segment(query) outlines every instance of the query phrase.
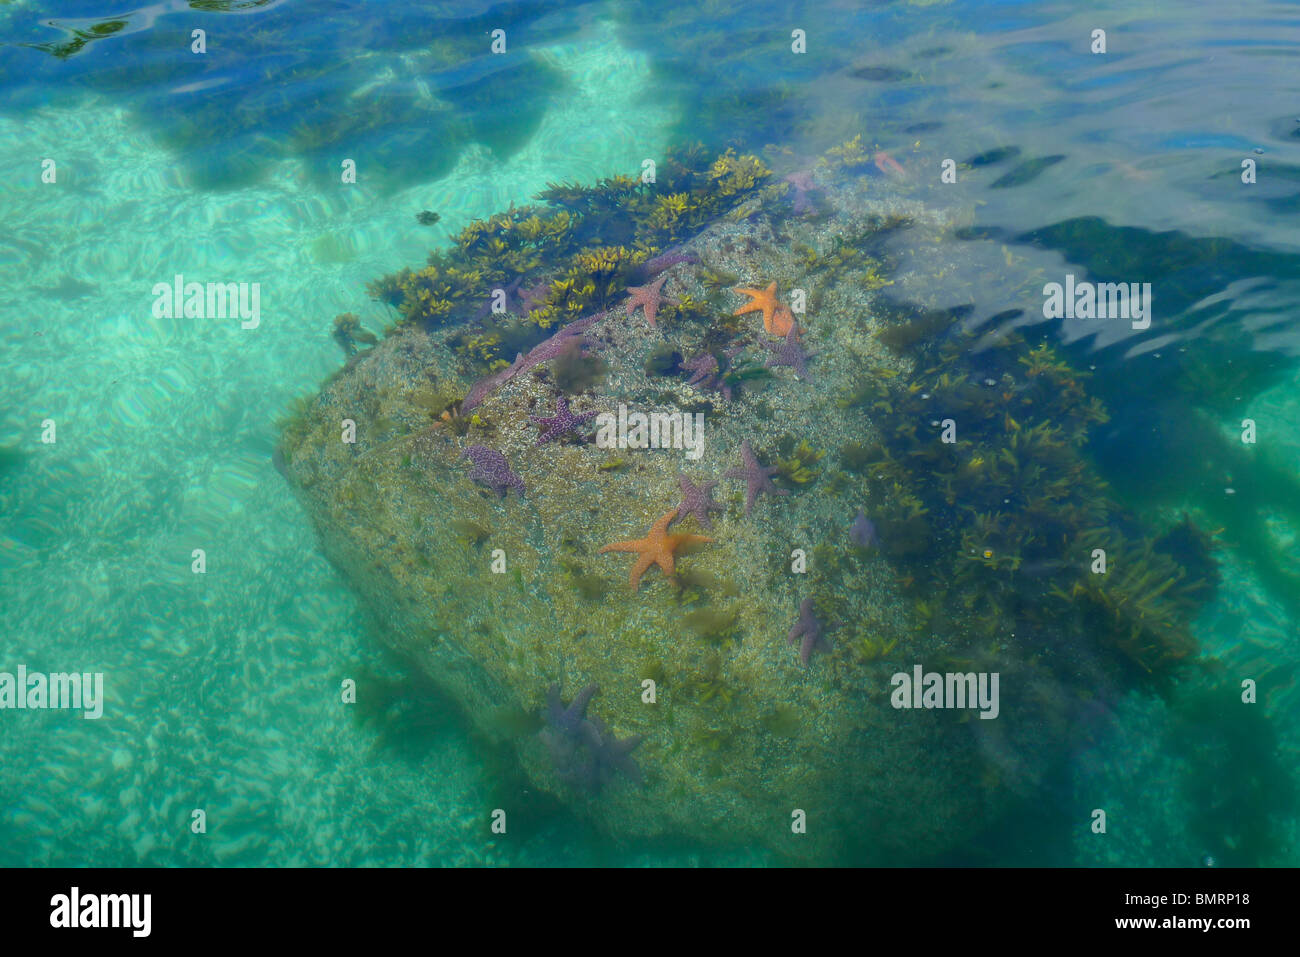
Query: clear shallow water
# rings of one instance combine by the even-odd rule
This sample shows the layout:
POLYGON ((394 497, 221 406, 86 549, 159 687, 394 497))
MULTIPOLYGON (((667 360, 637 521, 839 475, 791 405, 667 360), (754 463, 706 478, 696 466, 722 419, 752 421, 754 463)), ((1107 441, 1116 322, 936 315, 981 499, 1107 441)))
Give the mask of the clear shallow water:
MULTIPOLYGON (((649 6, 511 7, 506 56, 487 56, 488 5, 339 4, 329 12, 287 2, 196 11, 181 3, 109 15, 87 3, 0 6, 0 178, 0 441, 28 455, 0 477, 0 667, 93 668, 109 675, 105 720, 5 711, 0 726, 0 863, 333 864, 761 862, 763 855, 655 847, 609 852, 558 813, 522 840, 491 847, 481 837, 482 814, 511 772, 475 742, 443 702, 379 653, 345 584, 320 555, 305 517, 269 461, 279 417, 340 364, 329 321, 350 310, 378 329, 389 320, 364 283, 422 256, 468 220, 526 200, 548 184, 629 172, 679 139, 789 149, 790 168, 859 133, 900 160, 912 195, 970 217, 960 250, 898 248, 898 298, 937 308, 968 306, 971 326, 1040 322, 1041 284, 1070 271, 1157 285, 1156 316, 1149 331, 1065 322, 1052 332, 1095 377, 1114 419, 1094 449, 1112 482, 1138 507, 1198 508, 1221 523, 1223 586, 1198 623, 1197 638, 1230 669, 1267 682, 1266 723, 1238 730, 1244 743, 1276 735, 1275 764, 1294 772, 1298 702, 1293 686, 1300 438, 1296 391, 1300 81, 1294 69, 1300 18, 1294 5, 1142 7, 964 3, 827 6, 792 24, 778 6, 680 12, 649 6), (263 319, 255 345, 233 325, 151 318, 149 288, 179 272, 263 284, 263 319), (365 672, 398 682, 389 719, 361 723, 334 705, 339 675, 365 672), (1242 417, 1255 418, 1264 437, 1253 460, 1213 456, 1195 437, 1234 434, 1242 417), (188 841, 187 809, 220 800, 238 809, 212 841, 188 841), (908 258, 951 257, 952 284, 909 286, 908 258), (942 159, 964 160, 1005 149, 940 183, 942 159), (356 187, 337 186, 338 162, 349 155, 360 165, 356 187), (789 53, 789 29, 807 30, 809 54, 789 53), (1087 53, 1093 28, 1107 29, 1107 56, 1087 53), (208 30, 208 55, 187 49, 192 28, 208 30), (1259 183, 1240 184, 1241 159, 1259 162, 1259 183), (58 421, 58 445, 39 444, 40 422, 58 421), (58 185, 39 182, 44 157, 58 162, 58 185), (194 547, 208 551, 208 574, 190 574, 194 547), (414 224, 420 209, 440 212, 434 228, 414 224)), ((1220 795, 1218 819, 1187 825, 1200 782, 1223 773, 1164 746, 1171 721, 1191 725, 1181 741, 1223 732, 1224 721, 1172 717, 1160 701, 1136 696, 1047 804, 1118 807, 1137 822, 1132 839, 1100 846, 1050 829, 1011 851, 1000 835, 974 832, 967 858, 986 863, 1194 864, 1220 849, 1212 833, 1260 809, 1220 795)), ((1294 806, 1267 840, 1245 863, 1295 863, 1294 806)))

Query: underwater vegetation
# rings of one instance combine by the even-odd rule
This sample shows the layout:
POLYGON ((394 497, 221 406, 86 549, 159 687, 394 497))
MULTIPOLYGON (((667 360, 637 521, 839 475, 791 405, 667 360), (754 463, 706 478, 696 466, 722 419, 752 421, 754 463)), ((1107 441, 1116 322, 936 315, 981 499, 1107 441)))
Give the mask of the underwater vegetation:
MULTIPOLYGON (((592 186, 554 183, 537 197, 541 204, 518 207, 466 225, 454 238, 451 248, 432 252, 422 269, 404 268, 368 284, 371 297, 396 309, 400 323, 416 323, 428 328, 451 324, 470 323, 460 350, 469 361, 488 366, 514 358, 492 335, 508 338, 509 329, 533 329, 532 346, 543 337, 541 332, 611 306, 616 298, 642 280, 684 259, 665 250, 686 240, 760 188, 772 174, 757 157, 729 151, 710 156, 698 147, 673 150, 657 166, 653 184, 629 175, 609 177, 592 186)), ((705 316, 706 306, 687 300, 674 306, 688 316, 705 316)), ((653 308, 647 304, 647 317, 654 321, 653 308)))
POLYGON ((840 450, 842 465, 857 474, 881 504, 872 511, 880 548, 902 570, 905 582, 926 593, 925 609, 958 608, 967 613, 947 626, 971 630, 970 640, 1066 633, 1029 650, 1066 668, 1080 649, 1099 642, 1138 675, 1162 677, 1197 653, 1189 625, 1217 581, 1210 537, 1187 520, 1170 530, 1146 530, 1118 505, 1084 451, 1091 432, 1110 418, 1101 402, 1087 394, 1088 373, 1074 370, 1046 343, 1031 345, 1015 332, 973 356, 973 336, 953 332, 953 311, 934 313, 896 306, 895 323, 879 336, 887 346, 916 360, 912 377, 875 369, 840 399, 843 407, 864 409, 885 438, 875 449, 851 442, 840 450))
POLYGON ((418 757, 435 743, 438 737, 455 727, 455 711, 436 686, 420 671, 392 655, 387 655, 387 669, 382 673, 374 667, 361 666, 344 675, 356 681, 356 700, 349 709, 355 725, 374 735, 373 749, 388 750, 411 757, 418 757))
POLYGON ((820 475, 820 469, 816 466, 826 454, 826 450, 816 449, 805 438, 797 441, 793 435, 787 434, 777 441, 778 458, 776 464, 777 470, 775 474, 788 488, 796 488, 814 483, 820 475))
POLYGON ((378 342, 377 337, 362 327, 359 317, 351 313, 343 313, 334 319, 333 332, 333 337, 347 355, 354 355, 358 350, 359 345, 371 346, 378 342))
POLYGON ((1281 756, 1276 734, 1266 712, 1239 706, 1239 688, 1206 684, 1184 690, 1172 701, 1174 718, 1164 745, 1188 763, 1193 771, 1183 777, 1183 797, 1191 811, 1189 830, 1200 843, 1198 850, 1211 855, 1220 866, 1235 867, 1277 866, 1278 849, 1285 846, 1282 829, 1293 809, 1296 793, 1294 770, 1281 756))
POLYGON ((1244 245, 1231 239, 1194 237, 1178 231, 1155 232, 1137 227, 1112 225, 1097 217, 1082 217, 1019 235, 1002 235, 1003 241, 1057 251, 1086 270, 1089 280, 1104 282, 1140 275, 1160 288, 1161 336, 1194 335, 1198 348, 1160 350, 1158 360, 1143 362, 1141 375, 1132 375, 1132 361, 1122 354, 1135 340, 1125 340, 1121 348, 1093 350, 1090 338, 1065 347, 1102 371, 1090 387, 1103 402, 1141 407, 1144 414, 1100 426, 1089 445, 1092 458, 1123 498, 1147 508, 1192 505, 1222 532, 1218 536, 1245 557, 1273 596, 1294 614, 1300 614, 1300 570, 1267 530, 1269 509, 1284 513, 1292 523, 1300 523, 1300 480, 1293 463, 1278 462, 1263 445, 1252 449, 1230 439, 1222 424, 1238 425, 1252 396, 1277 385, 1295 366, 1294 358, 1266 345, 1268 328, 1253 330, 1252 307, 1225 293, 1243 276, 1275 278, 1300 275, 1300 255, 1244 245))

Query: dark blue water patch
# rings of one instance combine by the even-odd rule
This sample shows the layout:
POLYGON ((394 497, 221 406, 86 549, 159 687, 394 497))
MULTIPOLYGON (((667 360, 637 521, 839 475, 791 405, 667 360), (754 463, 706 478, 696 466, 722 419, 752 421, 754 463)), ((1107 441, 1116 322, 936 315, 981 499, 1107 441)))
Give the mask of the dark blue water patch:
POLYGON ((337 178, 341 160, 352 157, 384 191, 447 172, 467 145, 479 141, 503 159, 518 150, 533 134, 563 86, 560 72, 529 53, 529 43, 549 42, 576 31, 576 23, 554 7, 537 2, 479 6, 460 18, 428 16, 401 5, 336 2, 328 5, 264 4, 204 4, 161 16, 150 10, 96 22, 85 4, 67 4, 52 21, 10 23, 9 43, 0 47, 0 71, 11 112, 68 99, 84 88, 131 107, 136 121, 177 153, 192 182, 204 188, 234 188, 266 175, 272 159, 295 157, 305 159, 316 176, 337 178), (505 54, 492 55, 489 25, 507 30, 505 54), (207 53, 192 53, 190 31, 205 29, 207 53))
POLYGON ((1005 146, 987 150, 963 160, 962 165, 976 168, 1001 163, 1018 157, 1021 151, 1019 147, 1013 146, 1005 146))
POLYGON ((1018 187, 1031 182, 1036 179, 1049 168, 1065 159, 1064 155, 1052 155, 1044 157, 1037 157, 1023 162, 990 184, 990 189, 1018 187))
MULTIPOLYGON (((984 228, 980 235, 1058 252, 1079 281, 1151 283, 1160 323, 1101 349, 1088 337, 1059 344, 1076 368, 1091 369, 1088 391, 1102 400, 1111 420, 1095 431, 1088 446, 1093 458, 1124 501, 1149 507, 1198 506, 1237 550, 1272 597, 1294 614, 1300 614, 1300 581, 1270 535, 1266 513, 1271 510, 1300 524, 1300 476, 1223 435, 1221 423, 1238 421, 1253 397, 1295 375, 1296 358, 1259 347, 1259 331, 1300 327, 1300 306, 1294 291, 1300 278, 1300 255, 1257 248, 1226 239, 1114 226, 1097 217, 1082 217, 1016 235, 984 228), (1149 355, 1139 348, 1149 339, 1168 343, 1149 355), (1250 303, 1238 304, 1236 297, 1250 291, 1250 303)), ((1033 331, 1058 344, 1062 338, 1054 324, 1039 323, 1033 331)))
POLYGON ((1300 105, 1297 105, 1297 115, 1282 117, 1272 121, 1268 125, 1269 134, 1272 139, 1284 142, 1300 141, 1300 105))
POLYGON ((883 65, 869 65, 855 68, 850 70, 848 75, 854 78, 875 83, 896 83, 912 79, 914 75, 910 71, 896 67, 883 65))
POLYGON ((1187 762, 1194 771, 1182 778, 1183 799, 1189 811, 1189 827, 1201 846, 1223 867, 1259 867, 1273 863, 1284 840, 1280 831, 1294 811, 1297 791, 1293 771, 1281 756, 1272 720, 1263 709, 1239 706, 1240 690, 1229 682, 1218 687, 1208 682, 1179 689, 1172 702, 1174 720, 1167 733, 1166 748, 1187 762))

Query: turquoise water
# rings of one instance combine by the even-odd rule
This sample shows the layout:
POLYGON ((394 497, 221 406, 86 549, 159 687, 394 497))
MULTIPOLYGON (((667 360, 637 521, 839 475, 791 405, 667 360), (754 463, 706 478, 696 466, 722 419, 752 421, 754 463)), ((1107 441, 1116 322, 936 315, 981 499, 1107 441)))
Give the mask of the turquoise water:
POLYGON ((1100 843, 1046 824, 1012 841, 998 822, 978 822, 957 861, 1165 865, 1297 863, 1295 774, 1300 704, 1294 685, 1300 529, 1300 246, 1294 220, 1300 200, 1300 11, 1292 4, 1090 5, 989 3, 822 5, 792 21, 782 5, 691 5, 689 13, 652 5, 339 4, 327 10, 290 2, 158 5, 127 14, 86 3, 0 5, 0 445, 13 448, 0 473, 0 669, 104 671, 105 718, 91 722, 62 711, 0 712, 0 864, 454 865, 764 863, 765 852, 663 846, 606 847, 558 808, 527 834, 496 842, 484 833, 485 812, 515 773, 427 684, 381 653, 356 597, 320 552, 305 515, 270 460, 283 416, 341 365, 331 318, 349 310, 377 330, 392 320, 365 283, 422 257, 471 220, 526 201, 548 185, 637 172, 643 159, 683 140, 783 151, 794 165, 860 133, 907 168, 907 180, 879 185, 968 219, 953 248, 898 249, 896 296, 934 308, 967 306, 1005 326, 1039 324, 1022 292, 1029 278, 1075 272, 1156 285, 1157 320, 1148 331, 1064 320, 1052 330, 1113 412, 1092 453, 1124 500, 1138 509, 1193 509, 1219 529, 1221 585, 1195 625, 1197 639, 1228 675, 1260 681, 1260 704, 1244 715, 1219 704, 1134 694, 1042 803, 1123 818, 1125 840, 1100 843), (176 275, 262 284, 261 321, 255 340, 231 322, 153 318, 151 287, 176 275), (366 673, 392 682, 393 706, 368 722, 336 706, 339 676, 366 673), (954 263, 944 286, 909 284, 908 258, 954 263), (226 808, 220 833, 194 841, 188 812, 209 804, 226 808), (1258 423, 1258 447, 1229 455, 1245 417, 1258 423), (506 53, 489 53, 489 30, 506 29, 506 53), (357 160, 357 184, 338 182, 344 158, 357 160), (191 30, 207 30, 207 53, 190 53, 191 30), (1088 52, 1095 28, 1107 30, 1107 54, 1088 52), (807 31, 808 53, 789 51, 793 28, 807 31), (1258 183, 1240 182, 1242 159, 1258 163, 1258 183), (960 162, 957 183, 941 182, 944 158, 960 162), (206 551, 207 573, 192 574, 193 549, 206 551), (55 160, 56 182, 41 182, 44 159, 55 160), (42 443, 45 419, 56 422, 57 442, 42 443), (439 213, 436 226, 416 224, 421 209, 439 213))

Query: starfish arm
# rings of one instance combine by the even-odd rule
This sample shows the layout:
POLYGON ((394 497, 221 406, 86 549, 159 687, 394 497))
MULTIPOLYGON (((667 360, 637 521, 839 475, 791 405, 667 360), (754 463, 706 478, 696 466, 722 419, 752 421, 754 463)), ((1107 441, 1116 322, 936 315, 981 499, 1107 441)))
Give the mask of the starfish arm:
POLYGON ((656 532, 660 534, 664 533, 668 525, 677 516, 677 510, 674 509, 661 517, 652 527, 651 532, 649 537, 653 537, 656 532))
POLYGON ((800 656, 802 664, 806 667, 810 658, 818 639, 815 633, 810 632, 804 636, 800 649, 800 656))
POLYGON ((580 691, 570 704, 566 713, 575 721, 582 718, 591 699, 598 692, 598 687, 595 683, 591 683, 580 691))
POLYGON ((639 581, 641 577, 655 561, 655 557, 650 554, 643 554, 641 558, 636 562, 631 570, 629 580, 634 590, 639 590, 639 581))
POLYGON ((652 558, 651 561, 659 566, 665 575, 671 576, 675 568, 675 561, 672 552, 668 552, 652 558))
POLYGON ((710 543, 715 540, 710 537, 693 534, 678 534, 670 536, 669 547, 674 550, 683 545, 710 543))
POLYGON ((643 540, 631 540, 608 544, 599 549, 599 553, 616 552, 641 552, 645 547, 647 543, 643 540))

